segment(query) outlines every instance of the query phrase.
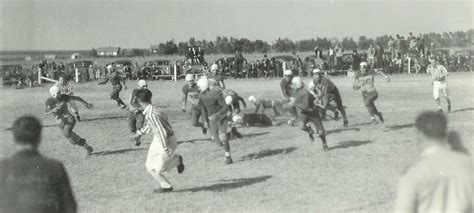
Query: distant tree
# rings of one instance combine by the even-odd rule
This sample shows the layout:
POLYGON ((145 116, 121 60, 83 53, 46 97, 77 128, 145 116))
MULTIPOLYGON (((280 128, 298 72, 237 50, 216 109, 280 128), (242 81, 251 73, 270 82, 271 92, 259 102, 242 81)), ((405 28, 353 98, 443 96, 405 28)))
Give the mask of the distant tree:
POLYGON ((94 48, 90 51, 90 55, 93 57, 98 57, 98 53, 96 49, 94 48))
POLYGON ((369 41, 366 36, 360 36, 358 42, 358 48, 360 49, 364 49, 362 50, 368 49, 368 48, 372 42, 369 41))
POLYGON ((344 49, 347 50, 352 50, 357 49, 357 43, 352 39, 354 38, 344 37, 341 43, 344 49))
POLYGON ((175 40, 169 40, 171 41, 167 41, 164 45, 163 43, 159 44, 159 53, 165 55, 170 55, 178 53, 178 47, 174 41, 175 40))

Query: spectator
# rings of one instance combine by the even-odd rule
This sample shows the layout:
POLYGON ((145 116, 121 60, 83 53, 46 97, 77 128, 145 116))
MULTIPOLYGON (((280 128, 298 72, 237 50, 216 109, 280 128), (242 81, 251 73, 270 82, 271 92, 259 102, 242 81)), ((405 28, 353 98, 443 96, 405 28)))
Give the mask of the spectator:
POLYGON ((473 212, 473 197, 472 195, 474 186, 473 179, 473 164, 471 156, 465 152, 465 149, 454 133, 448 133, 447 128, 447 119, 444 114, 433 112, 424 112, 417 117, 415 125, 417 130, 417 147, 421 148, 421 153, 420 158, 409 167, 404 173, 400 179, 398 194, 395 206, 395 212, 469 212, 473 212))
POLYGON ((242 71, 242 67, 244 60, 244 58, 241 52, 237 50, 236 49, 235 62, 235 69, 236 75, 240 74, 242 71))
POLYGON ((376 67, 379 68, 384 68, 384 62, 383 64, 384 60, 383 57, 385 53, 384 54, 384 50, 381 44, 379 43, 378 42, 375 50, 375 57, 376 67))
POLYGON ((341 43, 337 43, 335 51, 336 51, 336 64, 337 70, 342 70, 342 62, 343 62, 342 60, 344 52, 344 50, 341 43))
POLYGON ((401 38, 397 33, 396 38, 394 42, 394 47, 395 53, 394 51, 395 57, 399 55, 401 48, 401 38))
POLYGON ((360 65, 361 61, 362 63, 362 59, 359 55, 357 51, 358 50, 353 50, 352 59, 352 69, 355 71, 359 71, 360 65))
POLYGON ((76 204, 67 175, 63 165, 60 162, 44 157, 39 153, 38 148, 41 140, 42 128, 40 121, 34 117, 30 116, 22 116, 13 123, 12 129, 14 141, 22 147, 21 150, 11 157, 0 161, 0 212, 77 212, 76 204))
POLYGON ((374 68, 375 66, 375 60, 376 50, 373 46, 373 44, 370 44, 370 46, 367 52, 367 62, 371 68, 374 68))
POLYGON ((332 46, 329 48, 328 55, 328 61, 329 69, 331 72, 334 68, 335 60, 335 51, 333 47, 332 46))

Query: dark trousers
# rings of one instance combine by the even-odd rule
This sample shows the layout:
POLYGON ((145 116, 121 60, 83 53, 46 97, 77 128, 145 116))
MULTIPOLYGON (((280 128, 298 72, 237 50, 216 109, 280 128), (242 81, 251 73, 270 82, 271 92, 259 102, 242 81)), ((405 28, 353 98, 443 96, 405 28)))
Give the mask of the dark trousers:
POLYGON ((74 129, 76 123, 76 119, 72 116, 67 116, 58 120, 59 123, 58 126, 64 136, 71 144, 76 145, 83 146, 84 144, 84 140, 81 140, 82 138, 76 134, 73 130, 73 127, 74 129))
POLYGON ((318 111, 314 110, 315 111, 302 111, 299 115, 299 128, 304 131, 309 132, 311 127, 308 127, 307 124, 313 124, 319 135, 322 136, 326 135, 325 129, 324 128, 318 111))
POLYGON ((209 121, 210 129, 211 134, 217 143, 223 143, 225 151, 230 153, 230 146, 228 141, 227 134, 228 120, 226 115, 220 115, 222 116, 217 116, 217 118, 209 121))
POLYGON ((143 127, 144 121, 144 116, 142 112, 140 111, 136 111, 138 112, 129 112, 128 119, 129 128, 131 133, 136 133, 136 131, 141 129, 143 127))
POLYGON ((363 91, 362 93, 364 104, 366 107, 370 115, 372 116, 379 113, 376 107, 374 101, 378 98, 378 94, 377 91, 373 91, 367 92, 368 91, 363 91))
POLYGON ((324 109, 325 110, 326 110, 330 102, 331 95, 333 97, 335 102, 337 106, 337 111, 338 109, 341 113, 341 116, 342 114, 344 120, 347 120, 347 118, 345 110, 343 106, 342 99, 340 94, 338 88, 336 88, 332 91, 328 92, 328 94, 322 97, 322 102, 324 109))
POLYGON ((342 57, 336 57, 336 69, 338 70, 342 70, 342 61, 343 63, 342 57))
POLYGON ((121 100, 119 96, 121 89, 122 91, 122 86, 120 83, 119 85, 115 85, 114 84, 113 89, 110 95, 110 98, 116 101, 118 105, 125 105, 125 103, 121 100))
POLYGON ((191 113, 190 111, 191 117, 191 122, 192 126, 197 127, 204 127, 204 126, 200 119, 201 117, 201 109, 199 109, 193 105, 191 108, 191 113))

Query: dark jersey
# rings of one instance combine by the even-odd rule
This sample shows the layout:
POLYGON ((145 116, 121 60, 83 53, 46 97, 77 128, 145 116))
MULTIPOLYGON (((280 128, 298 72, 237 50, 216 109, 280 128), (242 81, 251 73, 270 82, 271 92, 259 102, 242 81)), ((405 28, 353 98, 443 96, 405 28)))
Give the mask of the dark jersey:
POLYGON ((199 101, 199 95, 200 91, 198 86, 195 84, 191 87, 187 84, 183 86, 182 90, 183 94, 184 94, 190 98, 192 105, 197 105, 199 101))
POLYGON ((209 116, 217 113, 220 114, 224 114, 227 110, 227 106, 223 97, 220 93, 214 90, 207 90, 203 92, 202 92, 199 97, 199 103, 200 105, 205 107, 209 116))
POLYGON ((120 83, 122 79, 120 75, 116 72, 112 72, 108 74, 107 73, 106 79, 104 81, 100 82, 100 84, 104 84, 108 82, 109 80, 113 86, 119 85, 122 83, 120 83))
POLYGON ((297 109, 304 111, 309 111, 313 109, 314 109, 314 103, 315 99, 313 95, 312 96, 308 90, 304 88, 300 88, 295 91, 295 102, 294 104, 297 109))
POLYGON ((330 93, 336 90, 337 88, 335 84, 330 80, 324 77, 323 77, 318 81, 314 79, 313 78, 313 83, 316 88, 318 88, 318 90, 323 90, 321 89, 326 88, 326 92, 329 93, 330 93))
POLYGON ((62 95, 59 95, 55 98, 51 97, 46 100, 45 105, 48 106, 50 107, 48 108, 57 108, 58 110, 52 114, 57 118, 71 116, 66 103, 70 101, 70 96, 64 94, 60 94, 62 95))

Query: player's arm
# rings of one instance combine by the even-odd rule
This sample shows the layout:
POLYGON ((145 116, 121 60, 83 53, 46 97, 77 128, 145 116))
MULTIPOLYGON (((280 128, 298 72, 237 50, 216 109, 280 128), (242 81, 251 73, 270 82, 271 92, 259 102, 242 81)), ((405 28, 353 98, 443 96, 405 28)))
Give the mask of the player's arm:
POLYGON ((227 105, 225 102, 225 101, 224 97, 220 95, 217 100, 218 103, 221 108, 218 112, 215 113, 215 115, 225 115, 227 111, 228 110, 227 105))
POLYGON ((353 87, 354 90, 356 90, 360 89, 359 82, 359 78, 357 77, 355 77, 353 87))
POLYGON ((182 111, 185 112, 186 112, 186 107, 187 103, 188 93, 187 91, 183 89, 182 105, 182 111))
POLYGON ((374 72, 379 75, 383 76, 387 81, 388 82, 390 82, 390 77, 386 75, 386 74, 381 71, 377 70, 379 69, 374 69, 374 72))
POLYGON ((78 96, 69 96, 69 100, 72 100, 77 101, 83 104, 86 108, 91 109, 93 108, 93 105, 92 104, 85 101, 85 100, 78 96))
POLYGON ((46 105, 45 109, 44 114, 47 114, 45 115, 53 113, 56 109, 57 108, 55 108, 50 105, 46 105))
POLYGON ((243 97, 239 96, 237 98, 238 102, 239 100, 243 105, 245 109, 247 107, 246 104, 246 103, 243 97))
POLYGON ((106 84, 109 80, 108 75, 104 78, 104 79, 99 82, 98 85, 106 84))
POLYGON ((221 90, 224 90, 225 88, 225 84, 223 80, 219 80, 221 81, 218 81, 219 87, 220 85, 221 90))
POLYGON ((121 83, 122 83, 125 90, 127 89, 126 82, 124 77, 120 76, 119 79, 120 77, 121 83))

